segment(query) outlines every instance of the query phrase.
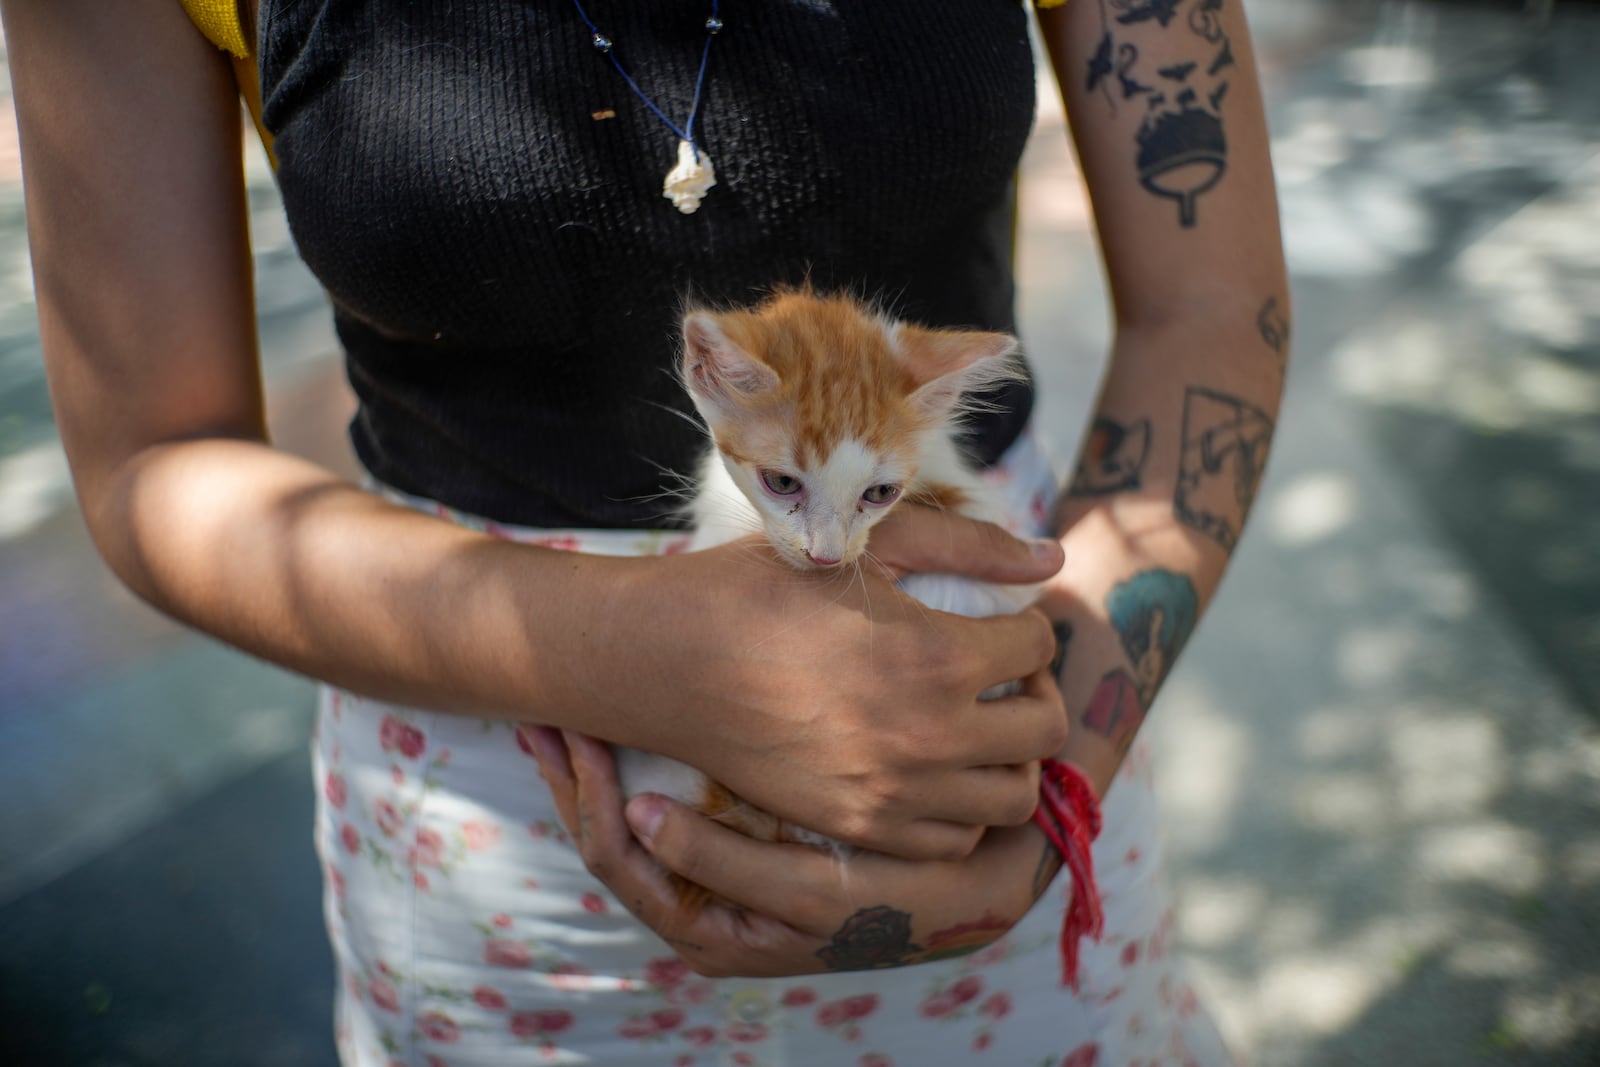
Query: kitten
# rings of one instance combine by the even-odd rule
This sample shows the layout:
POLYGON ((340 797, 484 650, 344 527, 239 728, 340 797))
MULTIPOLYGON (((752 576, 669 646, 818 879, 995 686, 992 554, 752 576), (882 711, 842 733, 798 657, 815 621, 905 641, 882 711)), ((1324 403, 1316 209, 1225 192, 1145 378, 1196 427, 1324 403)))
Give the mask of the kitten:
MULTIPOLYGON (((710 548, 760 529, 781 557, 802 572, 851 568, 865 551, 871 528, 907 500, 998 523, 1004 512, 991 492, 963 458, 956 441, 966 394, 1016 377, 1016 339, 1001 333, 928 329, 893 320, 851 298, 785 289, 753 310, 691 311, 684 317, 681 379, 713 438, 688 509, 696 530, 690 549, 710 548)), ((628 797, 648 791, 668 795, 754 838, 814 844, 848 855, 848 846, 759 810, 695 769, 666 757, 619 747, 616 752, 621 785, 628 797)), ((990 584, 950 575, 910 575, 899 583, 906 593, 930 607, 974 617, 1019 611, 1035 599, 1038 587, 990 584)), ((702 888, 679 881, 680 903, 694 910, 711 898, 702 888)))

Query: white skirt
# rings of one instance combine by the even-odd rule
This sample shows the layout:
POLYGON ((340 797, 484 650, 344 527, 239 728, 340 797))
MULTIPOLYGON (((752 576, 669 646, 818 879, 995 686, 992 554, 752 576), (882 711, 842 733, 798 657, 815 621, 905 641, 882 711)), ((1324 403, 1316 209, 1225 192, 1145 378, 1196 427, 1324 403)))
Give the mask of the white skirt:
MULTIPOLYGON (((406 708, 323 688, 312 755, 319 791, 315 842, 326 874, 325 914, 339 974, 335 1035, 345 1067, 505 1067, 547 1064, 599 1064, 617 1067, 911 1067, 968 1062, 1035 1067, 1144 1067, 1233 1063, 1173 949, 1173 916, 1162 866, 1148 751, 1136 742, 1106 798, 1104 831, 1094 850, 1107 916, 1100 944, 1084 946, 1080 992, 1062 988, 1057 940, 1069 880, 1062 874, 1019 925, 978 953, 898 969, 774 979, 704 979, 694 974, 588 872, 562 826, 517 724, 406 708)), ((396 499, 495 535, 566 550, 614 555, 682 552, 686 532, 513 529, 457 514, 434 504, 392 494, 396 499)), ((990 473, 1012 505, 1014 531, 1033 535, 1047 528, 1057 482, 1039 442, 1026 434, 990 473)))

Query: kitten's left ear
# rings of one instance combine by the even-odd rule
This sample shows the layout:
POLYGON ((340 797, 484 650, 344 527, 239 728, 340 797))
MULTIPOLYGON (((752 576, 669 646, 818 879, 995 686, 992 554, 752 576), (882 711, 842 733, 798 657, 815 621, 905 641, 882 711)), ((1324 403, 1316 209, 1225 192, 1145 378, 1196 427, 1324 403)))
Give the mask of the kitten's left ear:
POLYGON ((900 323, 892 335, 893 348, 918 384, 909 401, 928 417, 943 418, 955 411, 963 395, 1020 378, 1021 370, 1014 356, 1020 345, 1016 338, 1004 333, 929 329, 900 323))
POLYGON ((722 406, 752 399, 780 384, 776 372, 746 351, 729 337, 713 314, 701 311, 688 313, 683 322, 684 352, 682 362, 682 379, 693 397, 722 406))

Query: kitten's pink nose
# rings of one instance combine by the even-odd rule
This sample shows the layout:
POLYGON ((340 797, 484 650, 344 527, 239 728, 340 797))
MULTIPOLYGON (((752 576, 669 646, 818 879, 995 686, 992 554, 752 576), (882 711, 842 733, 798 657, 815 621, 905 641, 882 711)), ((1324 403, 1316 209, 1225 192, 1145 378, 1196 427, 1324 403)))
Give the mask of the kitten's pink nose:
POLYGON ((827 558, 813 554, 810 550, 806 550, 806 556, 812 562, 820 566, 830 566, 837 565, 841 560, 841 558, 827 558))

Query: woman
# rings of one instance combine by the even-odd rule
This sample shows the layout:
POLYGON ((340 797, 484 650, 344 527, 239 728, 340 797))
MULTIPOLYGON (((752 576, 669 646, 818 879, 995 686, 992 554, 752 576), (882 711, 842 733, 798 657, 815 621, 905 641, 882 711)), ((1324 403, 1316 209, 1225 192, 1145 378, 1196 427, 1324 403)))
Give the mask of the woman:
MULTIPOLYGON (((1254 494, 1281 390, 1287 299, 1258 85, 1242 13, 1234 0, 1080 0, 1040 15, 1094 203, 1117 315, 1113 357, 1087 452, 1041 543, 906 507, 874 533, 873 552, 892 567, 1048 583, 1036 612, 984 620, 874 611, 898 593, 872 574, 846 596, 737 546, 681 555, 653 500, 700 447, 668 368, 681 295, 732 303, 782 281, 889 294, 903 318, 1010 329, 1009 187, 1034 105, 1025 11, 1002 1, 608 5, 545 0, 441 6, 264 0, 254 41, 286 207, 301 252, 330 292, 361 406, 351 432, 378 494, 273 450, 264 437, 231 66, 171 0, 4 2, 42 331, 58 419, 90 530, 117 575, 160 609, 248 651, 327 682, 316 742, 330 933, 341 972, 338 1036, 346 1064, 559 1062, 942 1063, 967 1047, 1006 1063, 1226 1062, 1226 1052, 1171 956, 1145 761, 1133 740, 1158 685, 1218 582, 1254 494), (1100 865, 1108 925, 1075 993, 1061 988, 1054 936, 1066 883, 1033 813, 1043 756, 1078 765, 1106 801, 1100 865), (778 815, 873 850, 843 871, 817 852, 744 840, 656 798, 621 804, 607 751, 591 737, 676 755, 778 815), (686 920, 672 907, 661 864, 740 904, 686 920), (980 706, 980 691, 1019 676, 1022 694, 980 706), (1071 642, 1058 677, 1052 628, 1071 642)), ((1016 493, 1019 529, 1051 482, 1025 429, 1031 396, 1025 386, 997 396, 970 446, 1016 493)))

